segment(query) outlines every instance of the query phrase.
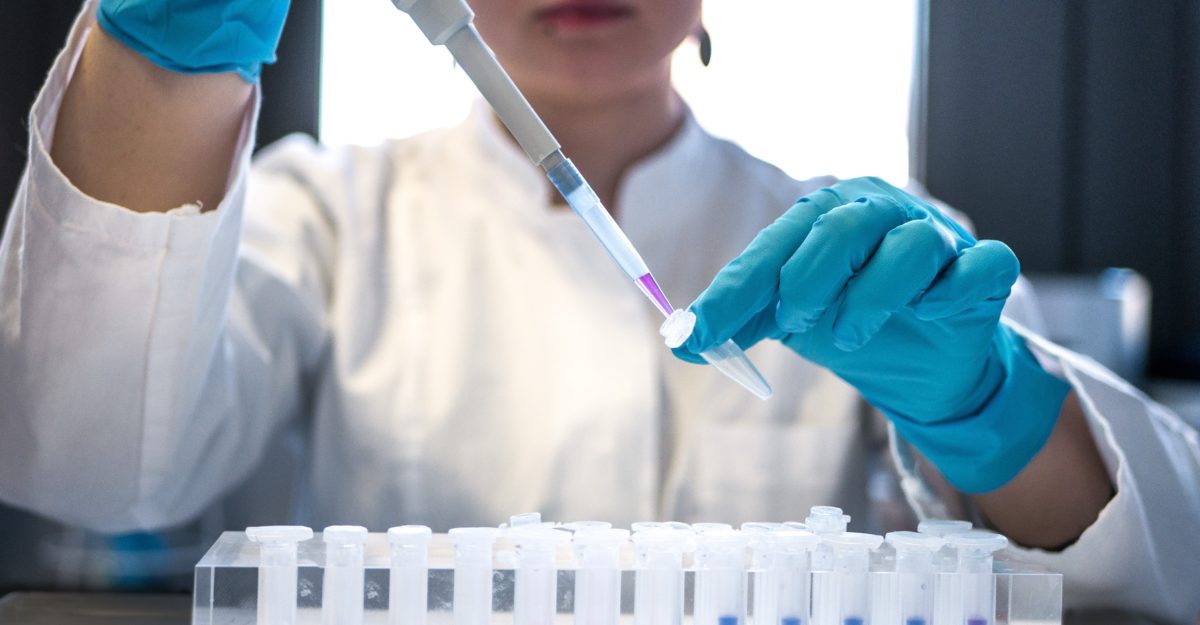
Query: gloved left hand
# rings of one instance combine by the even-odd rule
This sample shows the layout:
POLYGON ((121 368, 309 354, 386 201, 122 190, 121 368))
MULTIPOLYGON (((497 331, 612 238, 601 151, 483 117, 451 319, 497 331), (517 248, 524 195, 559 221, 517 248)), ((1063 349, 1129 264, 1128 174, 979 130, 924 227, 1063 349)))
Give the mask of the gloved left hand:
POLYGON ((1002 308, 1019 273, 1019 262, 1006 245, 995 241, 976 241, 965 229, 927 203, 877 178, 847 180, 806 196, 756 237, 746 250, 726 266, 689 309, 698 316, 692 335, 675 353, 688 361, 699 362, 698 354, 732 337, 744 349, 765 338, 777 339, 802 356, 835 372, 892 420, 900 434, 922 451, 956 487, 969 493, 994 490, 1014 477, 1042 447, 1054 425, 1069 387, 1043 370, 1015 332, 999 322, 1002 308))
POLYGON ((289 6, 289 0, 101 0, 97 13, 98 22, 106 32, 161 67, 181 73, 207 73, 235 71, 248 82, 256 82, 263 65, 275 61, 275 53, 289 6))

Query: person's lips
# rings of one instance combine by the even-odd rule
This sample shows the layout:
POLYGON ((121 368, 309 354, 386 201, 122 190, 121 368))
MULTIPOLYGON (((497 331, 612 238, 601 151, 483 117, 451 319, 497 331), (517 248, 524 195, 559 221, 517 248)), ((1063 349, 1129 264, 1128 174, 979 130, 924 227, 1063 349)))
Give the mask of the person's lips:
POLYGON ((609 25, 631 18, 634 12, 631 6, 610 2, 600 2, 593 0, 568 0, 537 10, 536 19, 540 22, 558 29, 585 29, 609 25))

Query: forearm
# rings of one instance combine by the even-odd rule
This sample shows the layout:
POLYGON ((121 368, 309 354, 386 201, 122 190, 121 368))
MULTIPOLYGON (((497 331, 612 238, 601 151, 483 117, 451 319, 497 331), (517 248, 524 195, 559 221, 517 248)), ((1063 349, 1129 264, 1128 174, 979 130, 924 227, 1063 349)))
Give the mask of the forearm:
POLYGON ((200 202, 207 209, 214 209, 222 199, 246 109, 254 88, 233 73, 183 75, 160 68, 96 27, 92 30, 62 104, 51 152, 54 162, 72 183, 89 196, 140 212, 166 211, 187 203, 200 202))
POLYGON ((1073 391, 1066 398, 1051 436, 1041 450, 1017 476, 997 490, 973 497, 975 502, 993 527, 1018 543, 1029 547, 1056 548, 1073 542, 1092 524, 1114 493, 1114 487, 1096 447, 1077 396, 1073 391))

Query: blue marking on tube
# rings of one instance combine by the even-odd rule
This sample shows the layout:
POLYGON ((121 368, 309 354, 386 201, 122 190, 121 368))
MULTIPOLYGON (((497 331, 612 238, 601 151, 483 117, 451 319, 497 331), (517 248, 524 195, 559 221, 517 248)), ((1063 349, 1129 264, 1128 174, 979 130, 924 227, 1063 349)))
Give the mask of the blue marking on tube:
POLYGON ((926 619, 919 617, 910 617, 905 620, 905 625, 927 625, 926 619))
POLYGON ((740 618, 732 615, 727 615, 718 617, 718 625, 739 625, 740 618))
POLYGON ((864 618, 855 616, 852 616, 844 618, 843 623, 845 625, 864 625, 864 618))
POLYGON ((781 621, 781 625, 802 625, 801 617, 784 617, 781 621))

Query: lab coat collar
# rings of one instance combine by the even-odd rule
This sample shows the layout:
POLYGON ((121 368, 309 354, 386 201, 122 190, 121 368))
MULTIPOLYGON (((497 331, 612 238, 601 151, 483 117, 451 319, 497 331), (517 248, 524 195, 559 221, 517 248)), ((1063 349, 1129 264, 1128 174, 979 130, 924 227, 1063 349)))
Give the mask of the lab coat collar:
MULTIPOLYGON (((623 223, 629 211, 642 213, 641 207, 646 205, 644 192, 652 188, 687 189, 702 192, 703 181, 711 180, 713 174, 707 148, 717 140, 706 133, 698 124, 690 108, 684 105, 682 125, 661 148, 634 163, 627 171, 620 182, 616 200, 621 208, 619 215, 623 223), (681 176, 686 176, 689 181, 675 180, 681 176)), ((467 123, 488 160, 503 170, 506 175, 531 196, 539 199, 535 207, 544 210, 550 206, 550 189, 544 174, 498 124, 490 107, 479 99, 473 106, 467 123)), ((660 213, 654 220, 670 216, 660 213)), ((689 202, 675 202, 676 207, 689 202)), ((653 209, 656 213, 664 207, 653 209)))
POLYGON ((544 210, 550 205, 550 187, 544 173, 537 165, 532 163, 525 153, 498 123, 490 106, 484 100, 477 100, 472 107, 467 122, 470 131, 476 138, 487 160, 496 166, 526 194, 538 199, 532 208, 544 210))

